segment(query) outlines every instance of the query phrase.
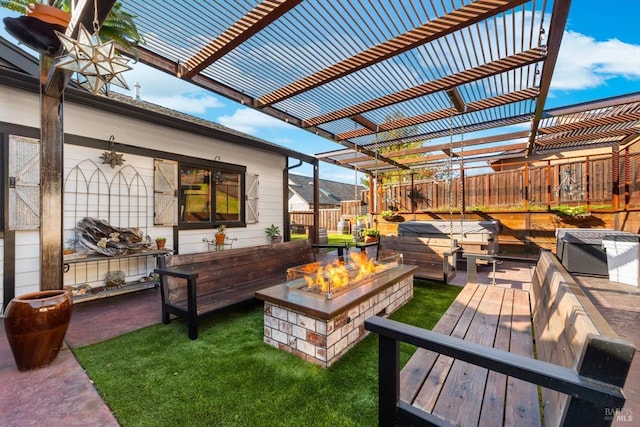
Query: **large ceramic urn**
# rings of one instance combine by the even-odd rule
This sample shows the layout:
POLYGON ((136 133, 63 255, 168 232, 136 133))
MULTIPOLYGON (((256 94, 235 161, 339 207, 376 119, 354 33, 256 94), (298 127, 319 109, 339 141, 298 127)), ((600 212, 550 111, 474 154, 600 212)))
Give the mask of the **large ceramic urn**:
POLYGON ((25 371, 46 366, 55 360, 61 347, 70 322, 72 309, 72 300, 69 292, 64 290, 49 290, 26 294, 12 299, 7 306, 4 318, 5 330, 18 370, 25 371))

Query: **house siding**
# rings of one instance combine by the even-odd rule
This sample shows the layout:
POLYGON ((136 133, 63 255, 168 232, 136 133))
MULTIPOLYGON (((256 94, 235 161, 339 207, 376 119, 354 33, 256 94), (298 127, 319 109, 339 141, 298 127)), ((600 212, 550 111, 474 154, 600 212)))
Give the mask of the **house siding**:
MULTIPOLYGON (((107 142, 112 134, 117 143, 154 151, 152 156, 124 153, 125 165, 132 165, 141 176, 147 188, 148 205, 146 233, 152 236, 163 235, 170 239, 173 234, 173 228, 153 226, 153 159, 160 152, 175 153, 200 159, 213 160, 245 166, 247 173, 257 174, 259 178, 259 222, 240 228, 228 228, 228 236, 236 239, 234 247, 252 246, 266 243, 264 229, 272 223, 283 228, 283 171, 286 167, 286 158, 283 154, 247 147, 183 130, 149 123, 129 117, 66 101, 64 105, 64 127, 65 135, 107 142)), ((38 129, 40 117, 38 94, 0 85, 0 132, 5 132, 7 125, 19 125, 38 129)), ((16 282, 15 296, 39 290, 39 231, 16 231, 16 282)), ((82 160, 91 159, 107 174, 114 172, 109 165, 102 165, 100 157, 105 150, 67 143, 64 147, 64 176, 82 160)), ((208 248, 202 237, 212 239, 215 229, 179 230, 179 253, 203 252, 208 248)), ((72 234, 75 219, 72 206, 65 205, 64 220, 65 238, 72 234)), ((0 299, 3 295, 4 277, 0 273, 0 299)), ((0 248, 4 247, 4 240, 0 239, 0 248)), ((173 243, 169 240, 168 247, 173 247, 173 243)), ((0 301, 2 307, 6 301, 0 301)))

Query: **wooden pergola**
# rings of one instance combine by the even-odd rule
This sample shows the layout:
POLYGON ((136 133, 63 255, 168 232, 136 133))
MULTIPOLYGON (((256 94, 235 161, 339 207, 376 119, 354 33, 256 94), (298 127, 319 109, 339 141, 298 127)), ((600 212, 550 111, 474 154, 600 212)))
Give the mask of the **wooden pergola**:
MULTIPOLYGON (((403 1, 347 0, 338 2, 319 0, 273 0, 230 2, 182 2, 147 0, 126 0, 121 7, 132 15, 147 44, 138 48, 139 61, 344 146, 340 150, 318 154, 318 158, 375 176, 379 172, 419 169, 442 162, 497 158, 518 149, 528 155, 545 150, 569 150, 589 144, 624 144, 637 140, 640 104, 639 94, 588 105, 545 111, 545 105, 569 11, 571 0, 501 0, 403 1), (491 132, 490 136, 454 141, 453 136, 484 130, 491 132), (410 142, 420 143, 417 149, 385 152, 384 148, 410 142), (529 129, 515 131, 508 127, 525 123, 529 129), (452 141, 445 144, 431 141, 448 136, 452 141)), ((62 92, 69 79, 68 73, 48 70, 45 60, 42 77, 42 231, 42 277, 60 277, 62 196, 62 92)), ((79 0, 67 33, 74 35, 80 22, 90 29, 94 16, 94 1, 79 0)), ((116 0, 96 0, 98 22, 102 22, 116 0)))
MULTIPOLYGON (((136 23, 148 42, 140 50, 140 61, 342 145, 346 149, 320 155, 321 159, 369 173, 419 168, 450 153, 450 147, 429 143, 433 139, 483 130, 499 133, 502 127, 529 122, 530 130, 518 146, 533 152, 571 1, 548 1, 505 0, 390 2, 368 0, 336 2, 291 0, 234 3, 228 2, 180 3, 133 0, 123 5, 127 11, 137 16, 136 23), (422 142, 422 154, 409 162, 400 160, 403 153, 384 152, 386 147, 407 142, 422 142), (442 153, 434 158, 433 151, 442 153)), ((475 154, 484 155, 514 149, 509 132, 488 142, 470 141, 470 145, 483 145, 475 154)))

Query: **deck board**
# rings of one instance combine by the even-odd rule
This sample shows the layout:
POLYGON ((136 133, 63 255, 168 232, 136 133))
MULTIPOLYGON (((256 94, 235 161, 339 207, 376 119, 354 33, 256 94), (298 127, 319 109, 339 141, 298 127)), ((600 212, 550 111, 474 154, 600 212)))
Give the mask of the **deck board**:
MULTIPOLYGON (((461 426, 536 425, 540 424, 536 386, 509 378, 504 375, 461 361, 422 350, 414 354, 401 373, 401 398, 416 407, 461 426), (513 414, 504 408, 513 403, 515 408, 513 414), (417 384, 425 379, 416 395, 417 384), (507 399, 506 392, 515 394, 507 399), (528 418, 527 423, 519 422, 528 418)), ((528 293, 524 291, 469 283, 433 330, 481 344, 532 356, 533 350, 528 293)))

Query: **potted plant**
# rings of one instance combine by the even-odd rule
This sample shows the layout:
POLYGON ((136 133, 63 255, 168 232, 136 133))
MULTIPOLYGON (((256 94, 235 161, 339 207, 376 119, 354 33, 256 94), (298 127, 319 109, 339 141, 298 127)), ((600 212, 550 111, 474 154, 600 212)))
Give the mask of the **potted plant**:
POLYGON ((380 212, 380 216, 381 215, 383 219, 388 220, 393 219, 397 214, 397 213, 391 210, 384 210, 380 212))
MULTIPOLYGON (((53 56, 57 53, 60 47, 60 42, 53 30, 64 33, 70 18, 70 0, 39 1, 29 0, 0 0, 0 7, 27 15, 15 18, 6 16, 3 21, 8 31, 23 43, 43 54, 53 56)), ((134 22, 134 16, 122 10, 121 2, 116 2, 100 29, 99 36, 105 42, 112 40, 117 43, 119 49, 131 52, 136 58, 138 54, 135 46, 146 43, 139 33, 134 22)))
POLYGON ((217 227, 217 231, 215 235, 216 246, 217 245, 223 245, 225 241, 226 237, 226 232, 225 234, 226 227, 223 223, 217 227))
POLYGON ((281 233, 279 227, 273 224, 267 228, 266 227, 265 232, 268 238, 270 239, 271 243, 278 243, 282 241, 282 238, 281 233))
POLYGON ((377 241, 380 235, 380 231, 373 229, 365 229, 362 234, 363 234, 365 243, 369 243, 377 241))
POLYGON ((164 237, 158 237, 155 239, 157 247, 158 250, 162 250, 165 248, 166 242, 166 238, 164 237))

